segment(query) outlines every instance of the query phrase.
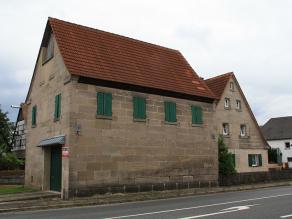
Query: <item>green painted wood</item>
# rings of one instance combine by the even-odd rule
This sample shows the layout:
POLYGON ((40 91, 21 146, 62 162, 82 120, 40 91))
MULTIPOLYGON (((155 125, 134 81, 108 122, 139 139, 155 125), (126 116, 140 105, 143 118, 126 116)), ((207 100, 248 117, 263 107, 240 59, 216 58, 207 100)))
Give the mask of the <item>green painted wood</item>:
POLYGON ((250 167, 252 167, 253 159, 252 161, 253 157, 252 154, 248 154, 248 162, 250 167))
POLYGON ((166 102, 164 103, 165 113, 165 121, 170 122, 175 122, 177 121, 176 116, 176 103, 172 102, 166 102))
POLYGON ((61 178, 62 174, 61 173, 62 160, 61 151, 61 147, 59 146, 53 146, 55 147, 51 147, 51 155, 50 174, 50 190, 57 191, 61 191, 61 178))
POLYGON ((104 93, 99 93, 101 92, 97 93, 97 114, 100 115, 104 115, 104 93))
POLYGON ((59 94, 55 96, 55 105, 54 118, 55 120, 59 120, 61 115, 61 94, 59 94))
POLYGON ((191 107, 192 115, 192 124, 201 124, 203 123, 202 108, 198 106, 193 106, 191 107))
POLYGON ((262 155, 261 154, 257 155, 259 156, 259 166, 262 166, 262 155))
POLYGON ((110 93, 104 93, 104 115, 107 116, 112 116, 112 94, 110 93))
POLYGON ((37 106, 33 106, 32 111, 32 126, 35 126, 36 125, 37 117, 37 106))
POLYGON ((146 119, 146 99, 142 97, 133 97, 133 117, 136 119, 146 119))

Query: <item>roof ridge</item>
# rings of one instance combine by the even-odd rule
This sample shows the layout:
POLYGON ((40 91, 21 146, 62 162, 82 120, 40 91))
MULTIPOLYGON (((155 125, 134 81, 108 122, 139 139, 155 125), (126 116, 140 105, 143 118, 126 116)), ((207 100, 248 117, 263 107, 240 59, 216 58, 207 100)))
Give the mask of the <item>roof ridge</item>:
POLYGON ((219 75, 206 79, 205 80, 205 81, 218 79, 219 78, 227 76, 227 75, 232 76, 235 74, 232 72, 229 72, 219 75))
POLYGON ((95 28, 79 24, 67 21, 62 20, 57 18, 49 17, 48 16, 48 20, 54 20, 58 22, 60 22, 67 23, 67 24, 79 26, 79 27, 89 29, 95 31, 103 32, 104 33, 114 35, 118 37, 124 38, 135 42, 139 42, 141 43, 148 44, 148 45, 160 48, 177 52, 179 52, 179 50, 170 48, 168 47, 162 46, 157 44, 151 43, 141 40, 137 39, 122 35, 114 33, 108 31, 102 30, 95 28))

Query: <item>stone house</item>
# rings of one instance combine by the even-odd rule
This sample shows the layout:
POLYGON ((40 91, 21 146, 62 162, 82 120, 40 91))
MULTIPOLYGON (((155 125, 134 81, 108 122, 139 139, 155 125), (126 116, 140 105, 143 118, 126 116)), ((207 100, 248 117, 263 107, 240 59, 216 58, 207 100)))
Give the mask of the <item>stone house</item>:
POLYGON ((280 159, 282 163, 285 168, 292 168, 292 116, 287 116, 289 117, 284 117, 272 118, 264 124, 261 128, 265 138, 271 148, 278 149, 280 153, 280 159))
POLYGON ((234 158, 234 162, 237 172, 249 172, 268 171, 268 154, 267 152, 268 146, 264 138, 247 100, 234 74, 231 72, 205 80, 205 81, 209 87, 220 101, 217 101, 214 119, 216 126, 216 131, 217 135, 222 134, 225 142, 234 158))
MULTIPOLYGON (((60 191, 63 198, 95 192, 101 193, 110 192, 144 191, 188 187, 217 185, 218 177, 218 161, 216 137, 214 126, 214 100, 217 98, 202 79, 201 80, 179 51, 106 32, 66 22, 49 17, 44 33, 28 93, 25 103, 28 111, 27 124, 25 184, 47 190, 60 191)), ((255 138, 255 153, 264 153, 260 140, 255 138)), ((263 163, 266 158, 263 154, 263 163)))

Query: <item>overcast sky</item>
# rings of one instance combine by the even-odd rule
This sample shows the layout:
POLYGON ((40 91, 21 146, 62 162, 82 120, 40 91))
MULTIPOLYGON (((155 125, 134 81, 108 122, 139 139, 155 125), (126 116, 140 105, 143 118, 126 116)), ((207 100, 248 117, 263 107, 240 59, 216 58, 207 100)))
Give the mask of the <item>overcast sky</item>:
POLYGON ((57 18, 123 35, 172 48, 180 50, 198 74, 202 77, 206 78, 227 72, 233 71, 236 75, 257 119, 260 125, 265 123, 269 118, 292 115, 292 23, 292 1, 286 0, 236 0, 175 0, 147 0, 143 1, 133 0, 84 0, 76 1, 52 0, 48 1, 32 0, 20 1, 11 0, 1 1, 0 10, 0 102, 2 110, 9 111, 10 120, 15 120, 17 110, 10 109, 10 104, 18 104, 25 99, 39 48, 48 16, 57 18))

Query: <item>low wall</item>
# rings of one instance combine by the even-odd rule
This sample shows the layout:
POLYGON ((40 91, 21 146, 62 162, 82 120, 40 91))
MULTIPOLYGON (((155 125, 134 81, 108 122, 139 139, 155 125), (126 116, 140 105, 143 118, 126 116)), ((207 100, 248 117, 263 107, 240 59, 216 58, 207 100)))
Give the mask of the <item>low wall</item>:
POLYGON ((24 170, 12 170, 8 171, 0 171, 0 185, 19 185, 24 184, 24 170))
POLYGON ((255 172, 243 173, 239 173, 229 176, 219 176, 219 185, 222 186, 228 186, 245 184, 249 184, 267 182, 277 181, 284 180, 292 180, 292 169, 288 169, 280 170, 274 169, 276 170, 270 170, 267 172, 255 172))

